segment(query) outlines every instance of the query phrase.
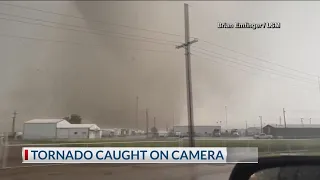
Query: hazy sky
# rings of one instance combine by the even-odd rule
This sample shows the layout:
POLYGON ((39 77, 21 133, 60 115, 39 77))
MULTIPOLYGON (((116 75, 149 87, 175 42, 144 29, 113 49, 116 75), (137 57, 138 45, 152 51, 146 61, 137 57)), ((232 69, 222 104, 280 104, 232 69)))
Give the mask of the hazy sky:
MULTIPOLYGON (((139 96, 139 128, 145 129, 145 109, 149 108, 150 119, 156 116, 157 127, 164 128, 166 123, 171 127, 174 115, 176 124, 187 124, 184 55, 184 50, 176 50, 175 46, 184 41, 184 25, 183 2, 145 2, 70 2, 64 1, 10 2, 0 1, 0 85, 0 130, 5 130, 11 126, 11 118, 13 110, 18 110, 17 129, 21 129, 22 122, 34 118, 60 118, 72 113, 78 113, 88 122, 96 123, 101 127, 134 127, 136 96, 139 96)), ((300 123, 300 118, 312 119, 313 124, 320 120, 320 96, 316 75, 320 75, 319 68, 320 26, 316 23, 320 15, 320 2, 193 2, 189 1, 190 9, 190 26, 191 36, 200 40, 192 46, 192 66, 195 124, 204 125, 216 125, 220 120, 225 128, 225 106, 228 106, 228 127, 244 127, 247 120, 249 126, 260 125, 258 116, 263 116, 264 123, 278 123, 284 107, 287 111, 288 123, 300 123), (217 29, 217 22, 233 23, 238 22, 260 23, 267 22, 281 22, 281 29, 217 29), (243 53, 287 67, 315 75, 311 76, 286 69, 271 63, 266 63, 258 59, 248 57, 235 52, 243 53), (247 67, 248 63, 259 65, 256 69, 247 67), (234 51, 230 51, 211 44, 216 44, 234 51), (218 53, 224 55, 215 55, 210 52, 218 53), (284 74, 280 76, 271 73, 284 74)))

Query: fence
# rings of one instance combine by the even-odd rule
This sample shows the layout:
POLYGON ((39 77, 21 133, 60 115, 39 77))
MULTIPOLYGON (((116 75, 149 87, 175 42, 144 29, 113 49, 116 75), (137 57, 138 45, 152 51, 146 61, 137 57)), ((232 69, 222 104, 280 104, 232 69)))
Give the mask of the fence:
MULTIPOLYGON (((9 144, 7 138, 2 138, 0 141, 0 160, 2 168, 15 167, 22 166, 22 147, 181 147, 188 146, 188 140, 180 138, 180 139, 160 139, 137 141, 121 141, 87 142, 77 142, 55 143, 39 143, 17 144, 9 144)), ((320 140, 317 139, 303 140, 298 139, 294 140, 264 140, 242 139, 196 139, 196 147, 259 147, 259 154, 264 154, 292 152, 319 151, 320 149, 320 140)))

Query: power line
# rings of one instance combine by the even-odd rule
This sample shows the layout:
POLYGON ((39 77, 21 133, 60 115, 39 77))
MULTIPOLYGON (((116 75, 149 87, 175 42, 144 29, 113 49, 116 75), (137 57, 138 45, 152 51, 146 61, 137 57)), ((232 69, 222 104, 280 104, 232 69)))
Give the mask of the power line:
MULTIPOLYGON (((215 60, 211 58, 205 57, 203 57, 197 54, 192 53, 192 55, 198 57, 202 59, 210 60, 211 62, 220 63, 220 62, 215 60)), ((240 69, 238 65, 237 69, 251 74, 253 73, 244 69, 240 69)), ((223 64, 230 67, 236 67, 229 64, 223 64)), ((214 57, 217 59, 220 59, 216 57, 214 57)), ((256 74, 255 72, 254 74, 256 74)))
MULTIPOLYGON (((201 39, 198 41, 206 43, 213 46, 218 47, 222 49, 228 50, 228 51, 236 53, 247 57, 255 59, 259 61, 275 65, 282 68, 302 74, 309 76, 316 77, 314 76, 318 77, 318 75, 314 74, 313 74, 296 69, 280 64, 264 59, 247 54, 230 48, 220 45, 219 44, 208 41, 208 40, 201 39)), ((319 87, 320 89, 320 86, 319 87)))
POLYGON ((203 48, 195 47, 195 48, 211 53, 215 54, 228 58, 236 60, 241 62, 250 64, 256 66, 263 68, 268 69, 272 71, 283 73, 290 76, 291 75, 295 76, 302 79, 307 79, 312 81, 316 81, 314 79, 306 78, 298 76, 293 74, 282 72, 278 70, 273 69, 268 67, 262 66, 255 64, 254 64, 250 62, 246 61, 236 58, 229 56, 223 55, 225 54, 216 53, 216 52, 204 49, 203 48))
MULTIPOLYGON (((194 50, 195 51, 200 53, 205 54, 211 57, 221 60, 227 61, 231 63, 239 65, 250 68, 265 72, 281 76, 295 80, 296 80, 307 83, 311 84, 315 84, 316 83, 312 83, 312 82, 299 79, 289 76, 281 74, 268 71, 267 71, 264 69, 262 69, 255 67, 245 64, 242 64, 236 61, 232 61, 225 58, 218 57, 205 53, 204 53, 194 50)), ((210 60, 212 59, 209 58, 205 58, 210 60)))
MULTIPOLYGON (((144 31, 147 31, 160 34, 175 36, 179 37, 183 37, 183 35, 172 33, 166 32, 150 29, 143 28, 137 27, 111 22, 96 20, 90 20, 90 22, 95 23, 104 24, 109 25, 122 27, 132 29, 144 31)), ((6 3, 0 2, 0 4, 8 6, 16 7, 29 10, 38 11, 44 13, 56 15, 67 17, 69 18, 80 19, 85 21, 88 22, 85 18, 77 16, 67 14, 59 13, 51 11, 40 9, 35 8, 21 5, 17 5, 9 3, 6 3)))
MULTIPOLYGON (((135 36, 137 37, 130 35, 122 33, 109 32, 105 33, 100 33, 90 32, 83 30, 67 28, 65 28, 49 25, 39 23, 29 22, 19 20, 11 19, 0 17, 1 20, 12 21, 20 23, 35 25, 40 26, 46 27, 59 29, 66 30, 74 31, 79 32, 89 33, 91 34, 98 35, 102 36, 103 35, 115 34, 116 36, 115 37, 132 40, 139 41, 147 42, 152 43, 158 44, 169 45, 167 44, 173 45, 173 42, 166 41, 162 42, 158 42, 149 40, 147 39, 154 39, 156 38, 152 38, 140 36, 135 36), (136 37, 139 38, 144 38, 142 39, 135 39, 136 37), (129 36, 130 37, 127 37, 125 36, 129 36), (110 34, 107 34, 108 33, 110 34), (146 39, 148 40, 145 40, 146 39)), ((160 39, 155 39, 158 40, 160 39)))
POLYGON ((239 54, 244 55, 244 56, 252 58, 257 60, 260 61, 271 64, 293 71, 310 76, 319 76, 317 75, 308 73, 300 70, 294 69, 290 67, 285 66, 271 61, 266 60, 261 58, 246 54, 247 53, 244 53, 228 48, 209 41, 203 40, 201 40, 201 41, 206 43, 223 49, 239 54))
MULTIPOLYGON (((258 75, 261 76, 261 74, 255 73, 251 71, 246 70, 248 69, 243 69, 239 67, 241 66, 237 66, 233 64, 223 64, 223 65, 231 67, 249 74, 252 74, 258 76, 258 75)), ((214 59, 224 60, 223 59, 216 57, 214 58, 216 59, 200 56, 202 55, 195 54, 191 54, 194 56, 200 58, 204 60, 206 60, 211 63, 216 63, 221 64, 221 62, 214 59)), ((302 87, 298 86, 290 84, 290 85, 296 87, 296 88, 300 88, 302 87)), ((269 74, 268 71, 264 71, 264 73, 269 74)), ((303 82, 306 83, 312 84, 308 82, 303 82)), ((317 85, 313 84, 312 85, 316 86, 317 85)))
MULTIPOLYGON (((1 12, 0 13, 0 14, 8 16, 20 18, 36 21, 42 22, 55 24, 65 26, 75 27, 78 28, 83 28, 81 29, 67 29, 66 30, 82 31, 98 35, 105 35, 105 33, 115 34, 122 35, 132 36, 140 38, 155 40, 165 41, 166 42, 175 44, 181 42, 175 41, 165 40, 154 38, 142 36, 130 34, 116 32, 108 31, 104 29, 103 30, 89 29, 84 26, 75 25, 64 23, 52 21, 35 18, 33 18, 17 15, 9 14, 1 12), (91 31, 98 31, 103 33, 95 33, 91 31)), ((51 26, 43 24, 35 23, 31 23, 33 24, 46 26, 50 27, 55 28, 65 29, 60 27, 55 26, 51 26)), ((18 22, 23 22, 28 23, 30 22, 20 21, 18 22)), ((13 21, 17 21, 19 20, 15 20, 11 19, 13 21)))
MULTIPOLYGON (((202 41, 215 46, 234 52, 245 56, 259 60, 264 62, 273 64, 283 68, 297 72, 303 74, 311 76, 318 76, 288 67, 272 62, 243 53, 211 42, 210 41, 202 40, 202 41)), ((85 21, 87 21, 85 18, 77 16, 67 14, 63 14, 59 13, 31 7, 19 5, 9 4, 11 3, 5 3, 1 2, 0 4, 8 6, 16 7, 24 9, 27 9, 35 11, 62 16, 68 17, 70 18, 81 19, 85 21)), ((147 31, 156 33, 170 35, 175 36, 182 37, 183 35, 165 32, 154 30, 136 27, 120 24, 110 22, 95 20, 94 21, 90 21, 90 22, 106 24, 128 28, 139 30, 147 31)), ((66 26, 75 26, 76 28, 76 25, 64 24, 63 23, 51 22, 47 21, 47 22, 51 23, 62 24, 66 26)), ((33 19, 37 21, 42 21, 44 22, 47 20, 33 19)), ((29 18, 20 16, 22 18, 31 19, 33 18, 29 18)), ((131 39, 127 37, 122 37, 120 38, 124 38, 131 39)), ((14 16, 18 17, 17 15, 12 15, 10 16, 14 16)), ((147 38, 149 37, 139 37, 142 38, 147 38)), ((59 28, 55 26, 54 26, 52 27, 59 28)), ((148 38, 150 39, 154 39, 155 38, 148 38)), ((127 35, 129 34, 125 34, 123 35, 127 35)), ((151 41, 147 41, 145 42, 149 42, 151 41)), ((6 13, 1 13, 4 14, 6 13)), ((39 25, 41 24, 36 24, 39 25)), ((80 27, 82 26, 77 26, 80 27)), ((135 40, 137 39, 132 39, 135 40)))
MULTIPOLYGON (((29 37, 23 36, 12 35, 0 33, 0 36, 9 38, 22 39, 37 41, 48 42, 59 43, 75 45, 87 46, 100 47, 105 47, 107 46, 92 44, 85 44, 78 42, 73 42, 61 40, 46 39, 42 38, 29 37)), ((146 51, 153 52, 168 53, 172 53, 179 54, 173 51, 158 50, 150 49, 142 49, 128 48, 124 48, 128 50, 146 51)))
MULTIPOLYGON (((288 67, 287 67, 283 65, 268 61, 264 59, 259 58, 240 52, 223 46, 210 42, 211 41, 201 40, 204 42, 233 52, 252 58, 268 63, 270 63, 286 69, 300 73, 311 76, 318 76, 313 74, 308 73, 298 70, 288 67)), ((8 3, 5 3, 1 2, 0 4, 8 6, 16 7, 20 8, 25 9, 51 14, 68 17, 71 18, 80 19, 86 21, 87 21, 85 18, 77 16, 66 14, 59 13, 51 11, 40 9, 35 8, 21 5, 17 5, 8 3)), ((109 22, 96 20, 92 20, 94 21, 89 21, 91 22, 107 24, 115 26, 119 26, 127 28, 135 29, 139 30, 148 31, 156 33, 170 35, 175 36, 182 37, 183 35, 165 32, 161 31, 153 30, 142 28, 126 25, 109 22)), ((69 26, 74 26, 72 25, 71 25, 63 24, 69 26)), ((173 43, 178 43, 176 42, 170 41, 173 43)), ((58 23, 56 22, 49 22, 52 23, 58 23)), ((146 37, 140 37, 143 38, 148 38, 146 37)), ((25 18, 27 17, 23 17, 21 18, 25 18)), ((36 20, 40 21, 39 19, 36 20)), ((116 33, 119 34, 121 33, 116 33)))
MULTIPOLYGON (((236 61, 232 61, 225 58, 217 57, 206 53, 200 52, 196 50, 193 50, 200 53, 205 54, 211 57, 222 60, 230 62, 236 64, 250 68, 251 68, 261 71, 269 73, 281 76, 295 80, 296 80, 307 83, 315 85, 313 84, 316 84, 308 81, 304 81, 293 77, 280 74, 268 71, 267 71, 264 69, 260 69, 249 65, 243 64, 240 63, 236 61)), ((212 60, 209 58, 204 58, 206 59, 212 60)), ((203 58, 205 57, 201 57, 203 58)))
MULTIPOLYGON (((286 76, 292 76, 296 78, 296 79, 299 78, 305 80, 314 81, 316 81, 308 78, 306 78, 300 77, 292 74, 281 72, 281 71, 266 67, 260 66, 256 64, 253 64, 249 62, 236 58, 229 56, 224 55, 219 53, 213 52, 215 51, 210 51, 202 48, 196 47, 194 48, 198 49, 211 53, 215 54, 228 58, 236 60, 237 61, 232 61, 228 60, 229 62, 238 63, 239 63, 238 61, 251 65, 251 67, 254 66, 256 66, 262 68, 264 70, 268 69, 268 70, 276 72, 279 72, 285 75, 286 76)), ((256 67, 252 67, 254 68, 256 67)))

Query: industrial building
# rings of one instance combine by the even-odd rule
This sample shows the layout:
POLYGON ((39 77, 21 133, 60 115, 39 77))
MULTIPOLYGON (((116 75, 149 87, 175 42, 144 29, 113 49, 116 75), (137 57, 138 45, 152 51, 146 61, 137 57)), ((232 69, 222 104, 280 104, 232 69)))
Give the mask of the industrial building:
POLYGON ((27 140, 58 139, 86 139, 101 138, 101 133, 100 129, 97 125, 93 124, 71 124, 67 121, 63 119, 35 119, 27 121, 24 123, 23 132, 23 139, 27 140))
MULTIPOLYGON (((194 126, 194 131, 196 136, 211 136, 213 135, 213 131, 215 130, 221 132, 221 126, 194 126)), ((175 126, 174 125, 173 130, 175 133, 188 134, 189 130, 187 125, 185 126, 175 126)))
POLYGON ((283 125, 269 124, 264 127, 263 126, 263 131, 265 134, 272 135, 275 137, 295 138, 319 138, 320 136, 320 125, 318 124, 287 124, 286 127, 283 125))

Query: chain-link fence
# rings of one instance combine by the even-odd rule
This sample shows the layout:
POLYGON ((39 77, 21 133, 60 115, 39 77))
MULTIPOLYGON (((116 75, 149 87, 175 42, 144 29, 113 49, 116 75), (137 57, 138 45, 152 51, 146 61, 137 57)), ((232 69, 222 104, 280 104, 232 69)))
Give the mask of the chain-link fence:
MULTIPOLYGON (((91 142, 87 141, 83 142, 53 142, 55 143, 45 142, 38 143, 32 142, 28 142, 17 144, 9 143, 8 138, 2 138, 0 142, 0 159, 2 168, 22 166, 22 148, 25 147, 184 147, 188 146, 188 138, 176 138, 149 139, 137 141, 138 140, 128 141, 95 141, 91 142)), ((199 147, 259 147, 259 155, 286 152, 302 152, 311 151, 315 152, 320 150, 320 140, 317 139, 303 140, 298 139, 294 140, 265 140, 243 139, 207 139, 196 139, 196 146, 199 147)))

